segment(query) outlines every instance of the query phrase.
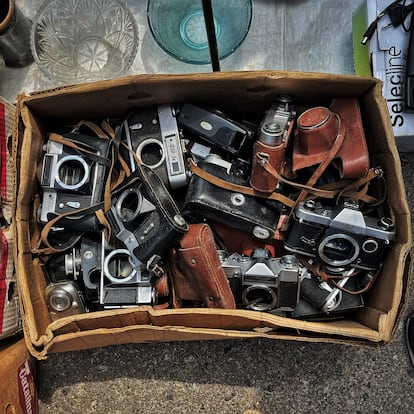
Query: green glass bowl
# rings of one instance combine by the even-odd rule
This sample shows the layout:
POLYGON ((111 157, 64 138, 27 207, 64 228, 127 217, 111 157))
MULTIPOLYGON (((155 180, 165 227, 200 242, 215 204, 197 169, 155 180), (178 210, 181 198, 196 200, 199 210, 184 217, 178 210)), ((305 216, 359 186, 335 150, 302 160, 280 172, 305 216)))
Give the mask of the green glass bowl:
MULTIPOLYGON (((152 35, 160 47, 166 52, 178 60, 193 64, 207 64, 211 62, 201 0, 148 0, 147 11, 148 22, 152 35)), ((219 58, 223 59, 233 53, 241 44, 247 35, 250 27, 252 16, 252 0, 212 0, 212 4, 219 58)))

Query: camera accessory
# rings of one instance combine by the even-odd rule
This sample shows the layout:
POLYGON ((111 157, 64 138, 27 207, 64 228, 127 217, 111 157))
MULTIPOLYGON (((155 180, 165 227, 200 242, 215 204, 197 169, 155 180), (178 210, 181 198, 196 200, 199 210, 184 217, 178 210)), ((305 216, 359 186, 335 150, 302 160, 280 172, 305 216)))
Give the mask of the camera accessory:
POLYGON ((199 139, 213 146, 218 150, 223 151, 233 156, 241 154, 252 139, 254 134, 252 130, 246 126, 231 120, 218 111, 210 111, 195 105, 186 102, 182 107, 178 115, 177 121, 179 126, 186 132, 193 136, 195 141, 199 139))
MULTIPOLYGON (((169 104, 159 105, 160 106, 140 110, 136 110, 129 115, 124 122, 125 138, 127 146, 131 151, 135 152, 139 161, 156 172, 162 179, 164 183, 172 189, 181 188, 187 184, 187 174, 183 151, 183 146, 177 124, 174 106, 169 104)), ((130 160, 131 171, 135 171, 136 167, 136 162, 133 155, 128 152, 128 154, 124 154, 125 158, 130 160)))
POLYGON ((83 296, 76 282, 69 280, 49 284, 46 288, 45 296, 50 315, 53 321, 54 321, 60 318, 87 312, 87 309, 84 303, 83 296))
MULTIPOLYGON (((181 240, 177 250, 184 276, 192 287, 194 291, 198 292, 204 306, 211 308, 235 309, 235 305, 234 298, 227 277, 222 268, 215 243, 213 234, 209 226, 204 224, 193 224, 189 225, 189 230, 181 240)), ((183 291, 180 287, 176 287, 176 291, 183 291)), ((180 299, 188 299, 185 296, 180 299)), ((175 278, 174 282, 179 282, 175 278)))
POLYGON ((347 312, 356 310, 364 306, 364 302, 362 296, 358 291, 360 291, 359 282, 357 276, 345 276, 337 282, 337 286, 332 286, 327 282, 320 282, 317 277, 312 274, 307 272, 301 281, 300 299, 297 306, 292 314, 293 317, 302 319, 320 317, 337 316, 347 312), (356 292, 353 294, 348 292, 356 292))
POLYGON ((296 257, 292 255, 285 255, 280 258, 272 258, 268 249, 254 249, 251 255, 247 256, 234 253, 228 256, 224 251, 219 251, 224 271, 228 278, 237 303, 251 310, 262 311, 269 311, 273 309, 277 309, 285 311, 291 311, 295 309, 299 298, 300 286, 300 275, 305 270, 296 257))
MULTIPOLYGON (((239 192, 222 188, 205 180, 197 174, 193 174, 190 180, 186 198, 184 203, 186 208, 196 214, 200 214, 214 221, 220 222, 231 227, 240 228, 244 229, 260 239, 267 239, 272 237, 276 230, 280 213, 281 203, 277 201, 265 199, 243 194, 239 192)), ((247 186, 247 181, 244 179, 235 175, 233 171, 234 165, 215 154, 210 154, 196 165, 204 171, 222 180, 241 186, 247 186)))
POLYGON ((279 180, 264 167, 268 164, 280 175, 285 158, 285 153, 293 127, 293 119, 295 115, 293 109, 291 97, 282 94, 266 113, 259 127, 258 132, 257 140, 254 145, 253 150, 252 172, 250 179, 250 184, 255 190, 266 193, 273 192, 276 188, 279 180))
POLYGON ((294 136, 294 140, 292 160, 292 170, 296 171, 308 167, 326 162, 326 159, 333 158, 332 164, 339 170, 340 178, 360 178, 366 175, 369 168, 369 156, 363 127, 358 99, 353 97, 341 97, 333 100, 329 108, 323 107, 317 107, 311 108, 301 114, 297 120, 297 126, 294 136), (342 138, 344 140, 339 147, 337 140, 342 138))
POLYGON ((351 267, 369 270, 375 270, 380 266, 395 237, 393 221, 388 217, 377 218, 364 215, 359 206, 358 202, 348 200, 332 208, 312 199, 305 202, 300 202, 295 210, 285 236, 284 243, 285 249, 294 253, 312 257, 318 257, 332 273, 340 273, 341 269, 345 270, 351 267))
POLYGON ((144 165, 139 165, 135 172, 125 179, 117 190, 113 192, 112 207, 105 214, 116 240, 113 240, 114 244, 121 242, 130 253, 133 266, 137 269, 145 268, 147 260, 155 254, 161 256, 188 230, 188 226, 175 202, 156 173, 150 168, 144 165))
POLYGON ((102 201, 105 178, 111 163, 109 157, 112 144, 111 139, 77 133, 65 133, 61 136, 52 132, 46 145, 46 152, 43 159, 43 165, 41 179, 41 184, 43 191, 42 203, 39 213, 39 223, 46 223, 53 218, 65 213, 74 213, 73 218, 77 211, 96 205, 102 201))

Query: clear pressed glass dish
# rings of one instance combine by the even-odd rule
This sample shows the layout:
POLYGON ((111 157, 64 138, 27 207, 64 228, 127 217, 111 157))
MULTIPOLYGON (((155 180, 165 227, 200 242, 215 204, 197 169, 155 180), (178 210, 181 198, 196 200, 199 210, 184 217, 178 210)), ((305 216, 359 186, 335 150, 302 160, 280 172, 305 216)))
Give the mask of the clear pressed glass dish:
POLYGON ((47 0, 40 8, 34 20, 31 36, 32 53, 39 68, 49 79, 64 83, 77 83, 114 78, 126 74, 135 59, 138 45, 138 29, 133 15, 121 1, 117 0, 47 0))

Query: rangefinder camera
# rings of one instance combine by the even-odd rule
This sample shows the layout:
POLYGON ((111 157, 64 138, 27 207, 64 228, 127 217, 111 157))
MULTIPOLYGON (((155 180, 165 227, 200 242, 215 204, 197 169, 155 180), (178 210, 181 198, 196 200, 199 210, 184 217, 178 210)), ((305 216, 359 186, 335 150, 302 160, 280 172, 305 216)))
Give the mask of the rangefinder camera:
POLYGON ((135 157, 132 152, 133 151, 140 162, 154 170, 168 187, 172 189, 177 189, 183 187, 187 184, 188 171, 187 170, 184 155, 185 149, 184 144, 177 126, 176 113, 173 105, 167 104, 135 111, 128 116, 124 122, 125 126, 125 141, 130 151, 125 152, 124 156, 129 162, 133 172, 136 167, 136 162, 135 157))
POLYGON ((295 211, 285 237, 284 244, 285 249, 294 253, 312 257, 319 257, 331 273, 339 273, 352 267, 369 270, 376 270, 383 261, 395 237, 395 232, 393 222, 389 217, 376 218, 365 215, 361 210, 358 202, 352 201, 345 201, 334 207, 330 207, 313 200, 299 203, 295 211))
MULTIPOLYGON (((106 242, 103 233, 101 239, 97 240, 87 237, 83 237, 79 245, 71 249, 68 253, 57 255, 47 263, 48 275, 51 275, 53 280, 61 280, 56 283, 49 284, 50 286, 59 287, 69 285, 73 287, 76 281, 82 289, 77 288, 78 295, 82 300, 76 296, 75 303, 86 303, 93 309, 111 308, 142 305, 151 305, 157 302, 157 293, 151 282, 153 273, 145 269, 138 269, 134 267, 131 256, 128 250, 121 247, 113 246, 106 242), (63 282, 64 278, 70 280, 63 282)), ((81 306, 68 306, 66 313, 81 309, 81 306)), ((54 302, 50 304, 50 308, 57 308, 54 302)), ((75 297, 75 293, 73 289, 69 292, 75 297)), ((62 309, 59 314, 63 315, 62 309)))
POLYGON ((44 224, 54 217, 61 214, 89 207, 99 203, 102 199, 103 188, 107 171, 110 165, 108 157, 111 146, 111 141, 93 136, 84 135, 79 133, 69 133, 63 135, 65 139, 72 142, 86 151, 74 149, 59 142, 49 140, 46 145, 41 178, 41 184, 43 191, 43 196, 39 214, 39 221, 44 224))
POLYGON ((286 137, 292 125, 292 121, 296 113, 293 108, 293 99, 287 95, 279 95, 274 103, 265 114, 265 115, 259 127, 257 135, 257 140, 269 146, 277 146, 286 141, 286 137))
POLYGON ((259 311, 269 311, 274 309, 278 309, 284 311, 290 311, 294 310, 299 300, 300 286, 300 279, 303 269, 298 260, 294 255, 285 255, 279 258, 273 258, 268 249, 257 248, 252 251, 250 256, 242 255, 235 253, 228 255, 222 250, 219 251, 219 255, 223 269, 228 279, 237 304, 239 304, 248 309, 259 311))
POLYGON ((145 269, 135 267, 130 253, 127 249, 121 248, 116 248, 106 243, 104 236, 102 236, 103 256, 101 276, 99 289, 100 289, 99 295, 100 303, 104 308, 112 308, 141 305, 154 305, 157 301, 157 296, 156 289, 151 285, 152 273, 145 269))

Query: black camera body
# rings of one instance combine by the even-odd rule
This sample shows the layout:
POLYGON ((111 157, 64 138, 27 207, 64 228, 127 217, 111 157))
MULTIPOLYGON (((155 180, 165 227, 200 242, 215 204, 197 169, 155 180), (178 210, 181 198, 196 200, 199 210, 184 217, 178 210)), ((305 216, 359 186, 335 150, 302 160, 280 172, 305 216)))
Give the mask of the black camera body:
POLYGON ((351 201, 346 201, 334 207, 325 206, 318 202, 311 200, 299 203, 295 211, 285 237, 284 242, 285 249, 294 253, 311 257, 318 257, 332 273, 339 273, 353 267, 366 270, 375 270, 380 266, 395 237, 395 233, 392 219, 385 217, 377 219, 363 214, 357 202, 351 201))
MULTIPOLYGON (((280 214, 281 204, 277 201, 260 198, 219 187, 209 182, 196 174, 193 174, 190 180, 186 197, 184 202, 185 208, 195 214, 201 214, 202 216, 238 229, 243 229, 249 232, 259 239, 267 239, 273 236, 276 230, 280 214)), ((219 156, 215 154, 209 154, 206 159, 198 162, 197 166, 206 172, 225 181, 238 185, 244 186, 248 186, 248 181, 234 173, 232 163, 223 159, 219 156)))
POLYGON ((224 251, 219 251, 219 255, 221 260, 223 269, 229 281, 236 303, 250 310, 263 311, 270 311, 274 309, 278 309, 284 311, 293 311, 298 303, 300 290, 300 276, 303 269, 296 257, 292 255, 286 255, 279 258, 272 258, 268 249, 256 248, 249 257, 235 253, 227 256, 224 251))
POLYGON ((45 223, 59 215, 72 212, 76 214, 76 210, 87 208, 95 205, 102 201, 105 178, 110 166, 109 154, 111 149, 112 143, 110 139, 105 139, 78 133, 63 133, 63 138, 78 147, 78 149, 49 139, 46 145, 46 152, 43 159, 41 182, 43 193, 42 204, 39 210, 38 218, 40 223, 45 223))
MULTIPOLYGON (((172 189, 176 189, 184 187, 187 183, 188 174, 184 154, 184 148, 179 130, 177 125, 175 109, 173 105, 165 104, 138 110, 136 110, 129 115, 124 122, 125 140, 126 145, 130 151, 134 152, 139 161, 156 172, 160 177, 166 186, 172 189)), ((124 158, 129 161, 132 171, 136 170, 136 160, 132 153, 121 148, 124 158)))
POLYGON ((113 193, 112 205, 109 211, 105 214, 111 228, 114 237, 111 243, 115 245, 120 244, 130 252, 132 262, 135 268, 145 268, 147 260, 155 254, 161 256, 187 231, 187 224, 176 204, 158 176, 149 168, 141 165, 134 173, 124 181, 119 189, 113 193))
POLYGON ((252 140, 254 136, 254 131, 247 126, 230 119, 220 112, 215 110, 209 110, 186 102, 181 108, 177 120, 178 124, 184 131, 190 137, 196 141, 200 140, 205 143, 212 146, 217 150, 224 152, 231 156, 239 156, 246 151, 249 146, 252 145, 252 140))

